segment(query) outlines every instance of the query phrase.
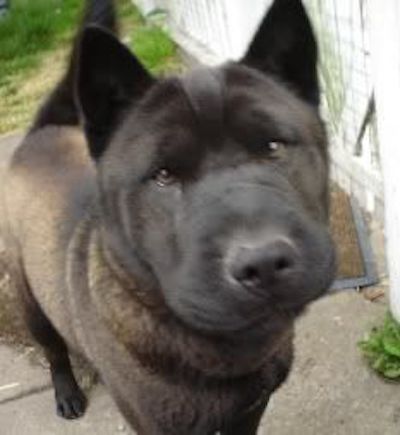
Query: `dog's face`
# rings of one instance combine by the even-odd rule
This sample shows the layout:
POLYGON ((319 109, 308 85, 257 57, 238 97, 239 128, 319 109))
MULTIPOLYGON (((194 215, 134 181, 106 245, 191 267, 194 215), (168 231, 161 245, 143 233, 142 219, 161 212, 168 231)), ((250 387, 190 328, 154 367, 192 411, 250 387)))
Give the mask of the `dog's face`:
POLYGON ((78 90, 91 152, 98 161, 102 227, 106 246, 121 265, 134 276, 142 291, 159 292, 171 312, 189 326, 204 333, 231 336, 244 334, 258 336, 270 328, 278 317, 293 317, 328 288, 335 272, 333 247, 327 231, 328 201, 327 197, 328 167, 325 133, 317 111, 316 49, 310 25, 300 2, 296 0, 277 0, 264 21, 242 64, 229 63, 219 68, 200 68, 181 77, 154 81, 133 56, 110 35, 97 28, 87 29, 82 41, 78 90))

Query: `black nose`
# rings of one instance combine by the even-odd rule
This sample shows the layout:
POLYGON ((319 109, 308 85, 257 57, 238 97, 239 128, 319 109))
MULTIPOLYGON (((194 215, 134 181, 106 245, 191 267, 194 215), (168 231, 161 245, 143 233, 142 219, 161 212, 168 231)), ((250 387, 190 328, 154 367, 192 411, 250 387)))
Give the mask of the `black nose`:
POLYGON ((245 287, 254 288, 252 287, 263 288, 272 285, 278 281, 284 281, 295 268, 297 261, 297 254, 294 246, 290 243, 283 240, 276 240, 257 247, 240 247, 230 266, 230 272, 233 278, 245 287))

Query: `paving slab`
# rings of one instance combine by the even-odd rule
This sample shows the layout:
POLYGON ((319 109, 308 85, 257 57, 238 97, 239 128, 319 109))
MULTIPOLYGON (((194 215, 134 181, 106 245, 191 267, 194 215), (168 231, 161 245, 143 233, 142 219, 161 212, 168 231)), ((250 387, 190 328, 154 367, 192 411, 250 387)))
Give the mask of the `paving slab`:
MULTIPOLYGON (((258 434, 266 435, 400 435, 400 386, 382 381, 365 365, 356 344, 372 326, 381 321, 386 310, 386 303, 371 303, 355 292, 346 292, 329 297, 315 304, 297 325, 296 356, 294 369, 287 383, 273 396, 258 434)), ((71 435, 133 433, 124 422, 107 393, 102 386, 97 386, 90 395, 90 406, 84 418, 75 422, 64 421, 55 415, 53 392, 48 386, 48 371, 43 367, 32 363, 26 354, 7 348, 0 348, 0 434, 5 435, 71 435), (2 390, 1 385, 11 385, 8 390, 2 390)))
POLYGON ((373 326, 381 323, 387 309, 386 302, 371 303, 354 291, 348 291, 327 298, 314 304, 307 315, 302 318, 297 325, 296 354, 294 369, 287 383, 274 395, 264 421, 263 435, 400 435, 400 384, 385 382, 369 369, 364 362, 356 345, 373 326))
POLYGON ((48 374, 44 368, 38 364, 31 364, 30 361, 31 348, 19 348, 18 350, 4 345, 0 347, 0 409, 3 404, 21 397, 37 392, 43 391, 50 388, 50 379, 48 374))
POLYGON ((80 419, 71 421, 63 420, 55 414, 55 409, 53 391, 49 390, 39 393, 26 396, 18 400, 8 402, 0 406, 0 434, 5 435, 113 435, 134 435, 118 412, 114 404, 103 388, 99 386, 95 388, 90 397, 90 405, 84 417, 80 419))
POLYGON ((88 392, 89 406, 84 418, 73 421, 66 421, 56 415, 55 408, 54 392, 50 382, 50 376, 47 367, 41 363, 36 353, 29 347, 19 347, 17 349, 3 344, 0 348, 0 435, 94 435, 106 435, 119 434, 134 435, 133 431, 127 425, 102 385, 96 385, 88 392))

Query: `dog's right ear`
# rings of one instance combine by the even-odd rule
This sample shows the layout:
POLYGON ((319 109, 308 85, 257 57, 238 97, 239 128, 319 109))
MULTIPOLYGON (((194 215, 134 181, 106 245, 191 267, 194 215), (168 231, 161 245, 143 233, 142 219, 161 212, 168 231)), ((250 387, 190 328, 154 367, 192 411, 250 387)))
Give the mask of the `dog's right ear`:
POLYGON ((76 98, 82 114, 85 132, 87 136, 91 156, 96 159, 102 155, 112 134, 124 111, 142 96, 154 82, 153 78, 136 58, 112 33, 98 26, 88 26, 82 34, 79 50, 77 52, 76 65, 77 69, 76 82, 76 98))
POLYGON ((317 43, 311 23, 302 0, 275 0, 264 18, 246 54, 242 60, 244 64, 255 68, 264 73, 271 73, 287 84, 302 98, 314 106, 319 106, 319 88, 317 68, 318 52, 317 43))

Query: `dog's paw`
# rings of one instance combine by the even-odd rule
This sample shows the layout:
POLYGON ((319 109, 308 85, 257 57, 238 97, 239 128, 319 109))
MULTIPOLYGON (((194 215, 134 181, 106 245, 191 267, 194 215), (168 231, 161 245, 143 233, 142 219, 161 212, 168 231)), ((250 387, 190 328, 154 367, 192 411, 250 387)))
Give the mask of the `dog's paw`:
POLYGON ((87 400, 85 396, 78 386, 73 389, 68 389, 69 391, 56 391, 56 397, 57 415, 63 418, 68 419, 75 419, 80 417, 84 415, 87 405, 87 400))

